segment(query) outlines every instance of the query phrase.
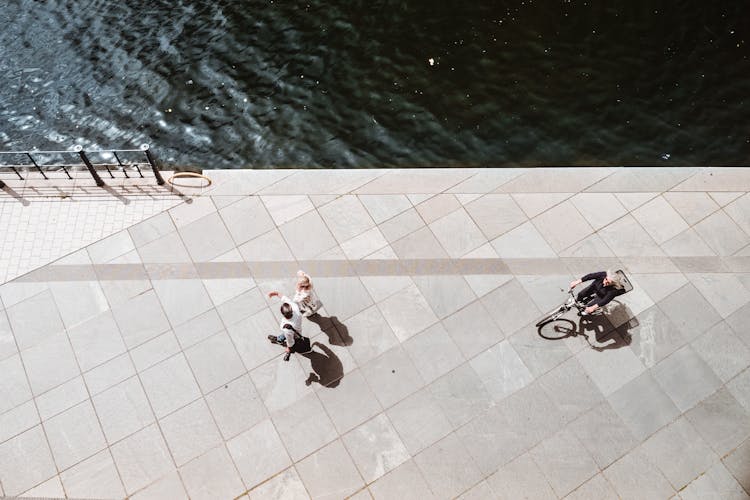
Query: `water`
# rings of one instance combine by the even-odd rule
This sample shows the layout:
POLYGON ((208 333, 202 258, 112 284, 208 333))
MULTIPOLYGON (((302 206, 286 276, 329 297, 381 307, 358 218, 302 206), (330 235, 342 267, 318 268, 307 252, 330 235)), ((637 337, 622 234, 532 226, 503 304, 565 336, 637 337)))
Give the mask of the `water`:
POLYGON ((131 147, 148 142, 167 163, 205 168, 371 167, 571 165, 747 165, 750 157, 750 62, 748 58, 748 2, 665 1, 605 2, 552 1, 456 2, 397 2, 385 0, 336 2, 137 0, 7 0, 0 14, 0 149, 65 149, 77 143, 87 148, 131 147))

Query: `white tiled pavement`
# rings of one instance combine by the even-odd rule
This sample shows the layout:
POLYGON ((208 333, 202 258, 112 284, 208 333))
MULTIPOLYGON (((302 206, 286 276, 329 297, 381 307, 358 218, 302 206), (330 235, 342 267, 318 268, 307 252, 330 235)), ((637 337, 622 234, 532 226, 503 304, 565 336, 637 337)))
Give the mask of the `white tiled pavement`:
POLYGON ((211 187, 181 187, 179 193, 148 185, 123 182, 107 191, 80 183, 31 183, 0 192, 0 215, 4 228, 0 269, 0 429, 0 494, 28 497, 114 498, 682 498, 748 498, 750 479, 750 168, 538 168, 532 169, 326 170, 208 171, 211 187), (553 341, 542 338, 533 323, 564 297, 559 289, 586 271, 622 267, 636 287, 581 335, 553 341), (282 362, 280 349, 264 340, 278 322, 278 304, 265 296, 270 289, 291 293, 297 268, 308 270, 325 305, 320 316, 305 320, 304 332, 316 342, 313 353, 282 362))

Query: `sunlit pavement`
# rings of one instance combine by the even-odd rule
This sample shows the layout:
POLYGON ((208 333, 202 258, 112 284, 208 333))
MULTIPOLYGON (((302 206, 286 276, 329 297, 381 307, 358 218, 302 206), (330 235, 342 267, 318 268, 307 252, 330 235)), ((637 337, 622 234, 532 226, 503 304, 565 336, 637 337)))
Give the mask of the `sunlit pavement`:
POLYGON ((80 181, 28 182, 0 192, 0 213, 4 228, 0 258, 0 371, 0 493, 9 496, 95 498, 409 498, 748 498, 750 483, 750 168, 538 168, 524 169, 304 170, 206 171, 213 184, 187 180, 177 190, 124 180, 104 190, 80 181), (534 326, 542 315, 565 299, 564 287, 586 272, 622 268, 635 286, 601 317, 587 323, 570 314, 566 323, 579 335, 548 341, 534 326), (313 353, 283 362, 281 348, 265 339, 279 325, 278 300, 266 298, 271 289, 292 295, 296 269, 307 270, 324 305, 319 315, 304 320, 303 333, 315 342, 313 353))

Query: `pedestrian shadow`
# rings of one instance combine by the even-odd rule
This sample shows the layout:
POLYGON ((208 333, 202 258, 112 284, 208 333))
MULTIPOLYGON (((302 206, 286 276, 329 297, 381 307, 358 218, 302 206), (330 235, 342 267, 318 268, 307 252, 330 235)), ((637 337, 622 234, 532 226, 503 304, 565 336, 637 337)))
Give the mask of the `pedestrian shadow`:
POLYGON ((310 360, 312 370, 304 384, 309 386, 313 383, 317 383, 325 387, 332 388, 337 387, 343 377, 343 364, 335 353, 327 346, 319 342, 312 343, 312 350, 306 353, 301 353, 300 355, 310 360), (316 352, 316 347, 320 350, 316 352))
POLYGON ((307 317, 308 320, 318 325, 320 329, 328 338, 328 343, 331 345, 342 346, 350 346, 353 342, 353 338, 349 335, 349 331, 347 326, 339 321, 336 316, 323 316, 317 313, 307 317))

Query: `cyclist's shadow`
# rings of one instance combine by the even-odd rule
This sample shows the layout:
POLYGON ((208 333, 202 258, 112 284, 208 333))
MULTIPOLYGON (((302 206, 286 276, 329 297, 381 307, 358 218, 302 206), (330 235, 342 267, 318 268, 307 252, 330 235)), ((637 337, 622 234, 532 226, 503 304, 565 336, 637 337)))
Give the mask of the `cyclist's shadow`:
MULTIPOLYGON (((558 320, 569 326, 556 328, 557 334, 562 333, 566 335, 559 335, 555 338, 575 337, 579 336, 583 337, 590 347, 598 351, 621 348, 632 344, 632 337, 629 330, 638 326, 638 322, 626 305, 619 302, 612 302, 606 313, 579 316, 577 324, 569 319, 558 320), (615 327, 612 323, 620 325, 615 327)), ((541 337, 550 339, 550 337, 542 334, 542 325, 539 329, 541 337)))

